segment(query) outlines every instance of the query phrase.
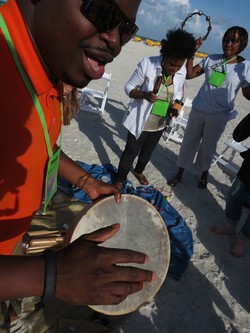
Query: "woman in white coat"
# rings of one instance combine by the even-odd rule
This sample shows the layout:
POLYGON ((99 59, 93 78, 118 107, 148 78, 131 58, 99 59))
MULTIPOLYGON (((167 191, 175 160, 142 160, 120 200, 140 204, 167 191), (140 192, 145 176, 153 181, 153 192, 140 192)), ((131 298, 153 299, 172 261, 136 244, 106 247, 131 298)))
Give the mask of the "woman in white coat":
POLYGON ((134 171, 134 175, 142 185, 148 185, 149 183, 143 172, 165 128, 171 112, 172 116, 174 111, 171 107, 175 100, 180 103, 183 97, 183 88, 186 75, 186 69, 184 65, 185 60, 194 55, 195 49, 195 40, 192 34, 180 29, 168 31, 166 38, 161 41, 161 48, 159 56, 146 57, 138 64, 133 74, 125 86, 125 92, 131 99, 123 125, 128 129, 127 143, 120 159, 116 183, 120 189, 124 180, 125 181, 130 170, 137 155, 139 155, 134 171))

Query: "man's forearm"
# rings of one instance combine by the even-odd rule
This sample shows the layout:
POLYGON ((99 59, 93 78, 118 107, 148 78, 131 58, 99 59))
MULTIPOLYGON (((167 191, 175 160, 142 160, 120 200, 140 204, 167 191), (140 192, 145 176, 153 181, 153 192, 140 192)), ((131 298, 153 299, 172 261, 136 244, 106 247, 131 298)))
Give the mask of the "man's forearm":
POLYGON ((96 179, 91 176, 84 170, 74 161, 62 152, 61 153, 58 171, 59 175, 71 184, 83 190, 88 194, 89 198, 93 200, 98 198, 101 194, 102 195, 114 194, 117 202, 120 200, 120 191, 112 184, 105 183, 96 179))
POLYGON ((70 184, 75 185, 80 181, 80 178, 88 175, 88 173, 81 168, 76 162, 71 159, 62 151, 60 155, 59 169, 58 170, 59 176, 63 178, 69 182, 70 184))
POLYGON ((0 301, 11 300, 11 299, 27 297, 32 296, 42 296, 44 288, 45 262, 43 256, 4 256, 0 255, 0 265, 1 269, 0 280, 0 301))

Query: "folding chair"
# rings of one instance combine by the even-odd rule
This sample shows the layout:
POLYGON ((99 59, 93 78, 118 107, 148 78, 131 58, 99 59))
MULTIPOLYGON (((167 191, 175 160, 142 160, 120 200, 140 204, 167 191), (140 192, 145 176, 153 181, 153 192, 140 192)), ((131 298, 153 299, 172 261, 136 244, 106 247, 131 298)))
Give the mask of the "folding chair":
POLYGON ((101 81, 96 82, 96 86, 98 86, 98 89, 102 89, 99 87, 102 86, 104 90, 99 90, 87 87, 82 89, 77 89, 80 93, 80 110, 82 110, 90 112, 99 114, 102 118, 104 112, 110 84, 112 74, 111 73, 107 73, 105 72, 100 80, 101 81))
POLYGON ((225 142, 224 143, 226 147, 225 148, 221 153, 220 155, 214 157, 213 165, 219 163, 223 165, 226 168, 235 174, 237 174, 240 167, 235 163, 234 164, 234 159, 236 155, 237 152, 238 154, 247 150, 248 148, 240 143, 232 139, 230 139, 225 142), (231 153, 228 159, 224 156, 229 149, 231 150, 231 153))
POLYGON ((163 137, 166 143, 170 140, 169 139, 177 143, 181 143, 183 139, 183 132, 185 131, 187 124, 188 119, 184 118, 184 112, 186 111, 186 107, 187 108, 191 109, 192 105, 192 99, 190 99, 187 97, 181 110, 177 118, 175 119, 171 129, 169 133, 165 131, 163 135, 163 137), (179 131, 182 130, 181 132, 179 131))

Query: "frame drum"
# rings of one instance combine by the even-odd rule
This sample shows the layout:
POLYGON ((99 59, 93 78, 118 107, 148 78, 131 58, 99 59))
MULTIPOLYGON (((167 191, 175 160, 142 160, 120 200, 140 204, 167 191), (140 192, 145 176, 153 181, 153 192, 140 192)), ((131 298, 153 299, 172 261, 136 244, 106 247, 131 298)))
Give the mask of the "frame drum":
POLYGON ((134 195, 122 194, 120 203, 116 203, 114 197, 108 197, 99 201, 89 208, 76 224, 72 231, 69 230, 70 243, 83 234, 89 233, 103 227, 116 223, 120 223, 120 230, 113 237, 101 245, 107 247, 129 249, 145 253, 149 256, 149 262, 144 264, 128 264, 126 265, 152 270, 157 274, 157 281, 146 283, 145 287, 140 291, 127 297, 124 301, 117 305, 90 306, 93 310, 109 315, 123 315, 131 312, 135 310, 155 295, 160 288, 166 277, 170 259, 170 242, 167 229, 161 216, 153 205, 141 198, 134 195))

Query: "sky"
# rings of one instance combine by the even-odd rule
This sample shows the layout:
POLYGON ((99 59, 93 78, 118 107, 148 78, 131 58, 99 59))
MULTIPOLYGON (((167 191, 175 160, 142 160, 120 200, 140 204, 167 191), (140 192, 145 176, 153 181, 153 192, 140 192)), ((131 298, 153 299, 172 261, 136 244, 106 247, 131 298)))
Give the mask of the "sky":
MULTIPOLYGON (((167 30, 180 27, 182 23, 190 13, 201 11, 206 15, 210 17, 212 28, 208 37, 199 50, 205 53, 222 53, 221 42, 224 32, 230 27, 236 25, 244 27, 247 30, 250 38, 250 0, 176 0, 141 0, 136 22, 139 27, 138 35, 159 41, 165 37, 167 30)), ((204 15, 196 15, 186 21, 184 29, 194 34, 195 38, 206 35, 208 24, 204 15)), ((250 39, 249 44, 245 50, 240 54, 250 61, 250 39)))
MULTIPOLYGON (((206 0, 208 1, 200 0, 142 0, 139 9, 136 22, 139 27, 138 35, 156 40, 160 40, 165 38, 167 30, 180 27, 182 23, 189 14, 197 11, 201 11, 210 18, 212 29, 208 37, 199 50, 206 53, 222 53, 221 43, 224 32, 230 27, 235 25, 243 27, 247 30, 250 38, 250 0, 206 0)), ((194 34, 195 38, 206 35, 208 24, 204 15, 195 15, 186 21, 184 29, 194 34)), ((248 47, 240 54, 250 61, 250 39, 248 47)))

